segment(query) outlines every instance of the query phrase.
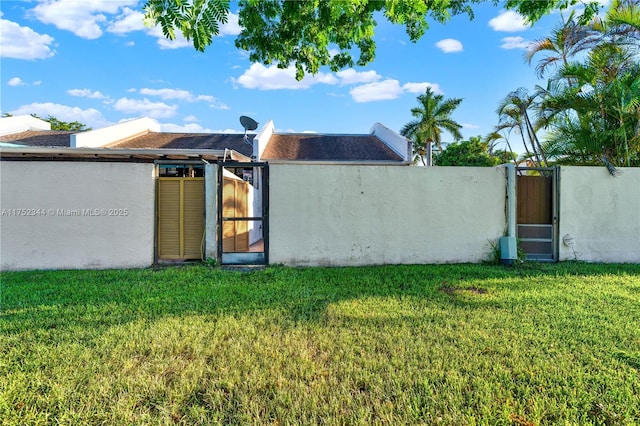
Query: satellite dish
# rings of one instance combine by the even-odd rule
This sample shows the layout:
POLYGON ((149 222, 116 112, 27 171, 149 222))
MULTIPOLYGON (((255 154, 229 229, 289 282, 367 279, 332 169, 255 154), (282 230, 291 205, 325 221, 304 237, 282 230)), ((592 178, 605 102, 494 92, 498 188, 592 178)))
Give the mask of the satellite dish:
POLYGON ((245 130, 245 131, 250 130, 256 130, 258 126, 257 122, 251 118, 247 116, 241 116, 240 118, 240 122, 245 130))
POLYGON ((252 130, 256 130, 258 126, 258 122, 257 122, 253 119, 247 116, 241 116, 240 118, 240 122, 243 127, 245 130, 244 137, 244 141, 248 144, 252 145, 251 144, 248 139, 247 132, 247 131, 252 130))

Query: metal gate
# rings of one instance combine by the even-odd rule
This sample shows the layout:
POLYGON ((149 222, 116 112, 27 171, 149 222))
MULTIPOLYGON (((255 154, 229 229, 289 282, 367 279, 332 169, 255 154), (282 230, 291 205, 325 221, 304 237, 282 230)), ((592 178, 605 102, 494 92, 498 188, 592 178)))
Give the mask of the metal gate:
POLYGON ((557 168, 517 168, 519 174, 516 180, 517 202, 517 235, 519 248, 526 254, 528 260, 554 262, 558 260, 557 230, 558 226, 557 177, 557 168))
POLYGON ((225 162, 220 163, 218 181, 218 203, 219 207, 218 248, 221 264, 232 265, 245 265, 268 264, 268 163, 251 163, 225 162))

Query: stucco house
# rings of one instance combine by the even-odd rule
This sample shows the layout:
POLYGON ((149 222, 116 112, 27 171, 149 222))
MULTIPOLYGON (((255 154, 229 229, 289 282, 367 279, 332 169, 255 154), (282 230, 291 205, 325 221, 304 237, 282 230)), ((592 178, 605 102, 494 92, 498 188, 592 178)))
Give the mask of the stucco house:
MULTIPOLYGON (((96 207, 82 204, 85 192, 95 193, 97 186, 106 198, 127 198, 122 184, 104 184, 141 167, 150 171, 143 179, 147 184, 144 196, 151 205, 146 207, 145 227, 152 226, 151 232, 147 229, 144 240, 152 249, 151 259, 147 248, 144 259, 123 261, 133 265, 214 258, 224 263, 268 263, 268 164, 287 164, 324 165, 330 164, 404 166, 411 165, 411 142, 377 122, 368 134, 279 133, 271 120, 254 134, 167 133, 161 131, 158 122, 147 118, 135 119, 99 129, 81 132, 52 131, 48 122, 29 116, 0 118, 0 154, 3 176, 2 207, 20 204, 20 195, 8 183, 6 172, 20 162, 22 170, 29 170, 32 180, 24 183, 19 193, 39 200, 49 220, 41 218, 43 233, 55 234, 56 227, 68 217, 90 215, 93 209, 102 212, 107 202, 94 195, 96 207), (57 179, 62 180, 50 191, 75 192, 78 196, 65 204, 41 197, 40 187, 57 179), (74 180, 73 189, 64 179, 65 175, 74 180), (41 172, 54 176, 39 176, 41 172)), ((38 252, 43 239, 34 236, 30 241, 29 232, 18 235, 19 226, 3 234, 2 241, 2 269, 20 269, 39 265, 26 263, 17 247, 38 252), (17 245, 9 243, 13 230, 22 243, 17 245)), ((127 214, 119 220, 121 225, 131 212, 124 207, 107 208, 106 213, 127 214)), ((59 259, 43 267, 71 267, 77 264, 59 259)), ((97 256, 107 248, 79 265, 103 265, 97 256)), ((17 218, 4 215, 2 224, 6 231, 17 218)), ((128 178, 129 185, 140 184, 139 170, 128 178)), ((73 228, 89 235, 90 229, 73 228)))
POLYGON ((31 117, 8 117, 0 120, 0 270, 145 267, 158 263, 213 259, 224 264, 277 264, 311 266, 480 262, 491 256, 499 245, 501 255, 515 255, 516 241, 531 259, 545 261, 640 262, 640 168, 622 168, 615 178, 602 167, 554 167, 541 173, 516 175, 514 165, 491 167, 412 167, 410 141, 377 123, 368 134, 348 135, 279 133, 270 121, 253 134, 212 134, 164 133, 153 119, 138 119, 86 132, 52 132, 46 123, 31 117))

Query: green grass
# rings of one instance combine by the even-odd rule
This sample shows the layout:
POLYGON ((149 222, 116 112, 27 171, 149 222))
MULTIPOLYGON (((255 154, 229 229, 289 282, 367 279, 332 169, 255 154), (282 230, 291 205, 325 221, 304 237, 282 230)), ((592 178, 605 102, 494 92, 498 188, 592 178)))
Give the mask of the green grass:
POLYGON ((516 268, 480 265, 396 266, 357 268, 318 268, 298 269, 277 267, 246 273, 196 266, 124 271, 37 271, 0 274, 0 423, 5 424, 444 424, 457 425, 640 424, 640 265, 600 265, 566 263, 557 265, 527 265, 516 268))

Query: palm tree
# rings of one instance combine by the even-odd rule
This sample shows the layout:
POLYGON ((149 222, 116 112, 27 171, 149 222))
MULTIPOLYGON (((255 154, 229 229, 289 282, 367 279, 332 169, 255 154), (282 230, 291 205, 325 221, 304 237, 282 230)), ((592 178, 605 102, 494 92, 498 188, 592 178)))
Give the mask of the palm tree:
POLYGON ((451 114, 459 105, 463 99, 459 98, 446 99, 440 94, 436 94, 428 87, 425 93, 418 96, 417 99, 420 105, 411 109, 411 114, 415 119, 406 124, 400 131, 402 135, 412 140, 414 144, 414 150, 416 154, 416 160, 420 159, 424 165, 427 165, 425 158, 427 151, 428 144, 435 143, 438 148, 441 148, 442 138, 442 130, 449 132, 453 137, 455 141, 461 140, 463 135, 459 132, 462 126, 451 118, 451 114))
POLYGON ((615 166, 626 166, 637 165, 640 158, 640 65, 638 61, 640 32, 640 6, 636 0, 614 0, 604 19, 591 24, 591 28, 599 30, 599 36, 585 60, 578 62, 570 62, 560 67, 556 75, 556 84, 550 84, 546 91, 541 91, 540 116, 551 130, 550 137, 544 147, 549 156, 557 161, 575 164, 605 164, 611 172, 615 166), (557 84, 567 78, 575 81, 574 85, 557 84))
MULTIPOLYGON (((546 53, 545 57, 539 60, 536 66, 536 73, 538 77, 542 77, 551 65, 557 66, 567 66, 570 59, 579 53, 592 47, 597 38, 597 32, 593 29, 589 27, 581 25, 574 20, 574 12, 572 12, 566 20, 560 26, 553 29, 552 34, 548 37, 537 40, 531 45, 525 54, 525 59, 531 64, 533 57, 540 53, 546 53)), ((571 86, 571 79, 567 81, 571 86)))
POLYGON ((524 147, 529 157, 534 156, 537 166, 547 166, 547 160, 536 133, 538 127, 531 119, 529 110, 536 106, 536 102, 537 94, 529 95, 527 89, 522 87, 509 93, 501 102, 497 110, 499 117, 499 123, 496 127, 496 131, 505 130, 515 130, 521 134, 524 147), (531 152, 529 149, 530 144, 531 152))
POLYGON ((640 37, 640 4, 638 4, 637 0, 614 0, 611 7, 608 11, 606 18, 607 23, 614 28, 614 33, 637 41, 640 37))
POLYGON ((640 148, 640 64, 629 60, 628 52, 618 46, 607 44, 594 49, 585 63, 575 63, 561 69, 561 75, 570 76, 576 81, 575 87, 555 87, 544 92, 543 100, 539 103, 540 115, 551 130, 549 137, 543 148, 548 156, 566 164, 605 164, 611 171, 611 166, 629 166, 636 162, 640 148))
POLYGON ((485 135, 484 141, 487 145, 489 154, 492 155, 499 152, 504 153, 509 156, 512 161, 517 165, 517 160, 511 146, 508 136, 500 132, 503 130, 496 126, 492 132, 486 136, 485 135), (508 150, 497 150, 496 148, 499 142, 503 141, 506 143, 508 150))

